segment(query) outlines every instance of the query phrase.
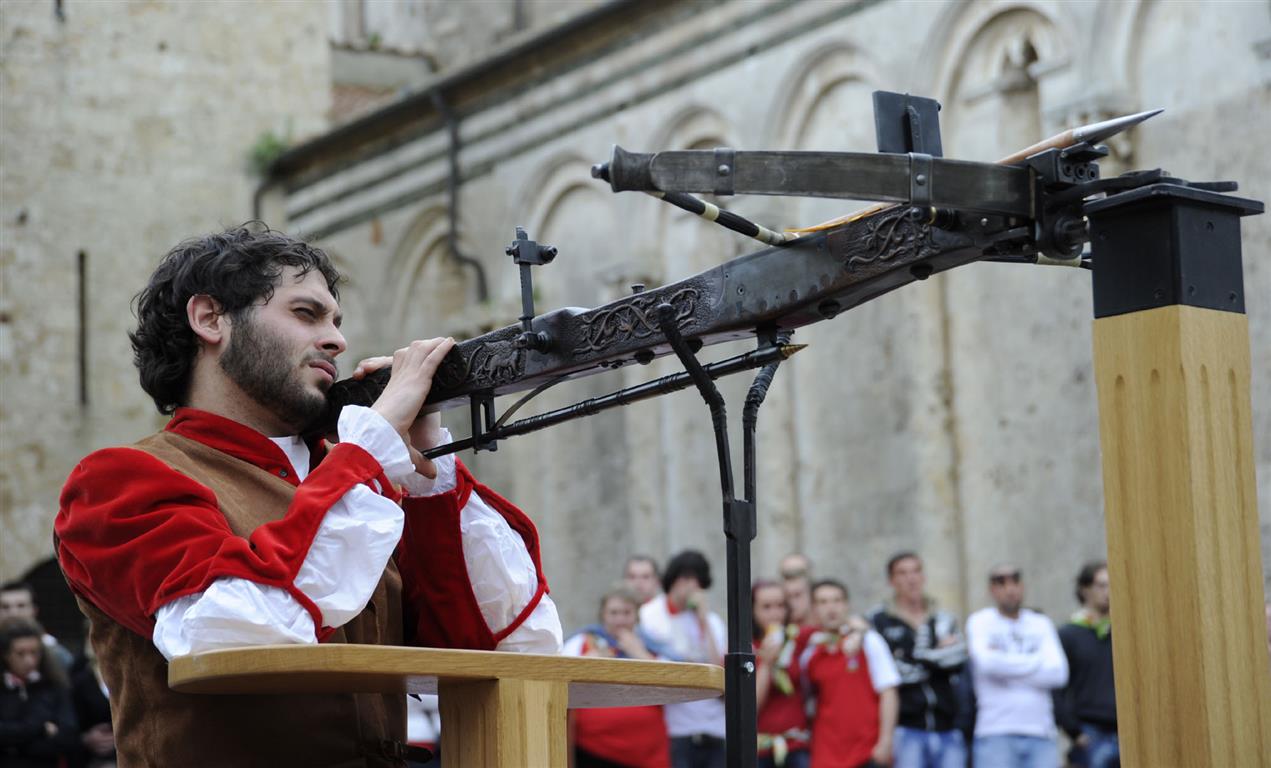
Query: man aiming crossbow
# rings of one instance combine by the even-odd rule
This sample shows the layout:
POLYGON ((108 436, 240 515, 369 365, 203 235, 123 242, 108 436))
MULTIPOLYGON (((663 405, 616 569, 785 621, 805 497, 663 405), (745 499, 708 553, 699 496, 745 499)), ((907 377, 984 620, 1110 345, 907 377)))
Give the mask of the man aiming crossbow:
POLYGON ((437 368, 454 344, 453 338, 414 341, 391 356, 362 360, 353 376, 391 367, 391 382, 369 407, 344 407, 331 441, 306 436, 307 427, 324 414, 345 345, 338 301, 339 276, 324 251, 279 233, 241 227, 183 242, 166 255, 137 299, 138 329, 130 335, 143 388, 171 420, 163 430, 134 444, 95 451, 77 465, 64 487, 55 529, 58 560, 92 626, 91 637, 110 696, 120 763, 137 765, 239 765, 399 765, 405 739, 405 699, 400 695, 199 696, 176 693, 167 686, 167 661, 176 656, 239 646, 271 644, 363 643, 555 653, 561 646, 561 626, 541 569, 537 532, 529 517, 474 478, 452 455, 432 462, 419 453, 450 438, 435 415, 419 417, 437 368))

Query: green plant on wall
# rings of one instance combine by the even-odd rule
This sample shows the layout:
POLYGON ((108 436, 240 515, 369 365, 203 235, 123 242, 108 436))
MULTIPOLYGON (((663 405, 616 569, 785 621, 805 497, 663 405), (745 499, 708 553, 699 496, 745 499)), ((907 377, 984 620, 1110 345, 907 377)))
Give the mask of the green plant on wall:
POLYGON ((249 169, 254 175, 263 177, 272 162, 290 147, 290 141, 289 137, 277 135, 273 130, 267 130, 260 135, 249 150, 248 163, 249 169))

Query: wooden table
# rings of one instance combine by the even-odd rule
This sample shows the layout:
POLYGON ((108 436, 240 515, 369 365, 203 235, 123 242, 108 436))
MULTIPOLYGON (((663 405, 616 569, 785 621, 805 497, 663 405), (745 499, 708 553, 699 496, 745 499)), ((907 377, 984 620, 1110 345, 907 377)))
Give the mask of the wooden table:
POLYGON ((174 658, 169 667, 169 686, 183 693, 221 694, 368 693, 439 693, 442 728, 441 755, 448 766, 563 766, 567 764, 566 712, 568 708, 656 705, 704 699, 723 695, 723 669, 714 665, 365 645, 331 644, 307 646, 263 646, 219 651, 174 658))

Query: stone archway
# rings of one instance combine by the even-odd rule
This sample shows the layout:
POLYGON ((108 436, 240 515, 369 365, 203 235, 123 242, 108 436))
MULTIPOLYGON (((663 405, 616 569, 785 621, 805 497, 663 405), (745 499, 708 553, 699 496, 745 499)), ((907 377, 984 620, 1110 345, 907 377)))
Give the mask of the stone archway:
MULTIPOLYGON (((946 400, 954 453, 953 476, 963 562, 963 600, 970 604, 981 599, 979 577, 992 563, 1006 558, 1034 564, 1029 572, 1063 573, 1074 562, 1104 547, 1097 419, 1089 341, 1090 287, 1086 272, 979 263, 932 280, 940 289, 942 350, 948 392, 946 400), (1051 528, 1061 519, 1068 534, 1060 541, 1036 533, 1051 528), (1042 437, 1052 447, 1039 462, 1035 442, 1042 437), (1003 510, 1011 510, 1012 525, 1002 525, 1003 510)), ((1076 19, 1061 4, 1015 3, 964 5, 951 21, 947 44, 932 61, 939 62, 936 95, 944 105, 945 151, 949 156, 990 162, 1057 131, 1075 68, 1071 41, 1078 40, 1076 19)), ((1038 591, 1049 603, 1060 603, 1059 581, 1038 578, 1038 591)))
POLYGON ((392 277, 383 294, 390 298, 381 335, 389 344, 402 344, 413 339, 454 334, 473 296, 470 274, 450 257, 448 239, 448 222, 445 209, 439 206, 431 206, 421 211, 406 230, 393 254, 386 275, 392 277))

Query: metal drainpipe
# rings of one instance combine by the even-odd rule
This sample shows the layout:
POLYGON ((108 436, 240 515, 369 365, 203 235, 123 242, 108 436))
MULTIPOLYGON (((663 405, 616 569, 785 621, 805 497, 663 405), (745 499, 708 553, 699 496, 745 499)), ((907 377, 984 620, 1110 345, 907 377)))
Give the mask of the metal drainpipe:
POLYGON ((252 221, 261 221, 264 194, 274 183, 273 179, 268 169, 265 172, 264 177, 254 190, 252 201, 252 221))
POLYGON ((448 160, 449 164, 448 185, 448 233, 447 238, 451 257, 460 264, 472 268, 476 276, 478 300, 482 302, 488 301, 487 279, 483 266, 477 259, 463 255, 459 247, 458 236, 460 171, 458 157, 461 146, 458 120, 447 103, 440 89, 432 90, 431 98, 436 109, 445 122, 449 137, 448 160))

